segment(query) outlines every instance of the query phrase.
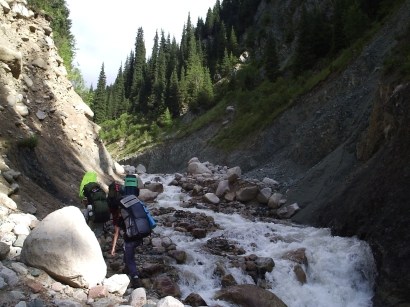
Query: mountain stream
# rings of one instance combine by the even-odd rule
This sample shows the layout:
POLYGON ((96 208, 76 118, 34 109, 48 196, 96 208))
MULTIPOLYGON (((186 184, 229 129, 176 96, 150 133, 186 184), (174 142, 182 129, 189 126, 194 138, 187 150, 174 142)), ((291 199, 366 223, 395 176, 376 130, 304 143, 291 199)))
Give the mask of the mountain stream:
MULTIPOLYGON (((208 253, 202 248, 210 238, 222 236, 238 245, 246 251, 245 255, 255 254, 259 257, 268 257, 274 260, 275 266, 272 271, 265 274, 267 289, 275 294, 290 307, 365 307, 372 306, 373 286, 376 273, 373 257, 370 248, 367 243, 356 238, 348 238, 332 236, 329 229, 308 227, 278 221, 278 223, 250 221, 237 214, 226 214, 195 208, 186 208, 180 205, 189 200, 189 195, 183 192, 180 187, 168 185, 174 177, 170 175, 147 174, 141 177, 144 182, 161 180, 164 186, 164 192, 157 197, 155 206, 195 212, 201 212, 213 217, 215 222, 223 229, 208 233, 204 239, 195 239, 168 227, 157 226, 154 231, 170 238, 177 245, 177 249, 187 252, 187 260, 185 264, 175 264, 179 271, 179 284, 183 299, 193 292, 197 293, 210 305, 233 306, 226 302, 213 299, 213 294, 221 288, 220 281, 213 276, 215 268, 217 262, 226 261, 224 257, 208 253), (297 280, 293 271, 294 263, 282 257, 288 251, 304 248, 308 264, 305 268, 307 282, 303 284, 297 280)), ((229 268, 229 272, 235 279, 238 284, 255 284, 251 277, 238 268, 229 268)))

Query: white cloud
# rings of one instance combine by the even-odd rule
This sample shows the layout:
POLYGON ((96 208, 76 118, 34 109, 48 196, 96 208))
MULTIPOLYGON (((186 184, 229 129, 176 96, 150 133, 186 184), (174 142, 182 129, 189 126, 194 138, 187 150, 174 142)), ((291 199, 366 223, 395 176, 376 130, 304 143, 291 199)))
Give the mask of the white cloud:
POLYGON ((151 54, 154 36, 156 31, 160 34, 161 29, 165 30, 165 35, 169 34, 180 42, 183 26, 187 22, 188 12, 195 27, 199 16, 205 21, 208 8, 212 8, 217 0, 150 0, 146 1, 130 0, 105 1, 99 0, 66 0, 72 22, 71 31, 75 37, 77 50, 75 61, 79 66, 87 85, 93 84, 95 89, 97 83, 101 65, 104 61, 105 70, 108 84, 113 83, 119 68, 134 47, 135 40, 138 28, 142 27, 144 31, 144 37, 147 50, 147 56, 151 54))

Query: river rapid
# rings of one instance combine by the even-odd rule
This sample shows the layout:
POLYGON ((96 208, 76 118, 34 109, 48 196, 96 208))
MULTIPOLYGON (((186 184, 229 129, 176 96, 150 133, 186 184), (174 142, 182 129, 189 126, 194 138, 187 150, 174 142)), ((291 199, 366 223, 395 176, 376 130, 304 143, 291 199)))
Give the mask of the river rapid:
MULTIPOLYGON (((183 204, 189 200, 190 196, 183 192, 181 187, 168 185, 175 176, 171 175, 145 174, 140 177, 144 182, 160 180, 164 186, 164 192, 157 197, 156 202, 149 206, 167 207, 194 212, 201 212, 213 217, 221 229, 207 234, 204 239, 195 239, 171 228, 158 225, 154 230, 164 236, 169 236, 176 245, 178 250, 187 252, 187 260, 185 264, 175 265, 179 272, 179 284, 182 294, 182 299, 186 298, 191 292, 197 293, 210 305, 227 306, 233 306, 226 302, 213 299, 214 293, 222 288, 220 282, 214 275, 215 267, 218 262, 227 262, 226 258, 205 252, 203 247, 209 239, 222 236, 245 250, 245 255, 255 254, 259 257, 266 257, 274 259, 275 265, 272 272, 265 273, 266 289, 274 293, 290 307, 367 307, 372 306, 373 288, 376 272, 373 256, 370 248, 367 243, 356 238, 347 238, 332 236, 329 229, 300 226, 283 221, 277 223, 248 220, 237 214, 228 214, 218 213, 211 210, 184 207, 183 204), (307 282, 303 284, 297 280, 293 270, 295 263, 282 257, 286 252, 304 248, 308 264, 304 266, 307 282)), ((228 269, 230 273, 238 284, 255 284, 252 278, 248 275, 243 273, 241 269, 232 267, 228 269)))

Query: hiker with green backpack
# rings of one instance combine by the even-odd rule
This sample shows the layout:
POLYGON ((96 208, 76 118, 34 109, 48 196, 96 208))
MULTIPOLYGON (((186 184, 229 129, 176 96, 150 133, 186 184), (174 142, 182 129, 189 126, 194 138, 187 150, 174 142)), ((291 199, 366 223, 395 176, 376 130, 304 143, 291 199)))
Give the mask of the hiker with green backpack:
POLYGON ((102 187, 97 181, 97 173, 88 170, 85 174, 80 185, 80 189, 79 196, 83 198, 82 202, 86 209, 84 213, 86 220, 97 236, 101 235, 104 228, 105 223, 110 220, 110 213, 107 201, 106 193, 102 187))

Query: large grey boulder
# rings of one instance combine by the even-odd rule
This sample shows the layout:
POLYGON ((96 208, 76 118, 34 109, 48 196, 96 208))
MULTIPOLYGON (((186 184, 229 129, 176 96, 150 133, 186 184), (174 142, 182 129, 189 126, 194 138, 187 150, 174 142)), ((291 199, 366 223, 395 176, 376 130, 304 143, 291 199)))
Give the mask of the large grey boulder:
POLYGON ((229 182, 228 180, 223 180, 219 182, 216 192, 216 196, 220 197, 224 195, 226 193, 230 191, 229 182))
POLYGON ((41 221, 37 227, 33 229, 25 241, 21 253, 21 260, 27 265, 41 269, 45 271, 57 280, 74 287, 91 287, 103 281, 107 272, 107 268, 102 253, 100 246, 93 232, 86 223, 80 209, 73 206, 68 206, 53 212, 41 221))
POLYGON ((246 284, 242 285, 239 285, 228 287, 217 292, 214 299, 218 299, 230 302, 240 306, 248 306, 271 307, 286 307, 287 305, 279 298, 273 293, 269 291, 250 284, 246 284))
POLYGON ((230 183, 232 183, 236 181, 241 177, 241 172, 242 174, 241 168, 238 166, 231 168, 227 170, 227 178, 230 183))
POLYGON ((196 175, 199 174, 210 174, 212 173, 203 163, 199 162, 193 162, 188 165, 187 172, 190 174, 196 175))
POLYGON ((253 200, 257 197, 258 191, 259 191, 257 186, 247 186, 240 188, 236 193, 236 199, 239 201, 245 202, 253 200))

